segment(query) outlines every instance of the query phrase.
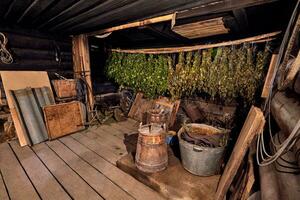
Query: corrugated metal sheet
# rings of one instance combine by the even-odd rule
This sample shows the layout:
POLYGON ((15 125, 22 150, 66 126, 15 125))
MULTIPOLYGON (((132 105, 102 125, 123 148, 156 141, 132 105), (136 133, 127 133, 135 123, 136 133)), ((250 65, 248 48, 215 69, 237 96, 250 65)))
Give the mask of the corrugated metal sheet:
POLYGON ((48 139, 48 135, 44 121, 43 117, 42 108, 43 106, 50 105, 54 103, 54 99, 49 94, 50 89, 45 87, 41 88, 33 88, 35 89, 29 88, 21 89, 12 91, 15 102, 14 103, 27 135, 30 144, 35 144, 39 143, 48 139))

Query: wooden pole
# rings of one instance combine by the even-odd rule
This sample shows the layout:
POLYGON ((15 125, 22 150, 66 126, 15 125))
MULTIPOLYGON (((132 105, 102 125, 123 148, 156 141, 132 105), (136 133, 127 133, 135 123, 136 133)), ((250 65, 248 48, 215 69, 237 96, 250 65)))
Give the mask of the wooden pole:
POLYGON ((73 49, 73 62, 74 78, 77 79, 83 79, 87 87, 87 109, 89 113, 93 110, 94 104, 93 90, 91 77, 90 62, 88 39, 87 35, 83 34, 75 36, 74 35, 72 42, 73 46, 72 51, 73 49))
POLYGON ((273 38, 282 32, 279 31, 260 35, 241 39, 212 44, 205 44, 190 46, 177 47, 159 48, 138 49, 112 49, 110 50, 116 52, 131 53, 135 53, 154 54, 177 53, 181 52, 185 52, 203 49, 226 46, 235 45, 237 45, 248 42, 259 43, 269 41, 275 39, 273 38))

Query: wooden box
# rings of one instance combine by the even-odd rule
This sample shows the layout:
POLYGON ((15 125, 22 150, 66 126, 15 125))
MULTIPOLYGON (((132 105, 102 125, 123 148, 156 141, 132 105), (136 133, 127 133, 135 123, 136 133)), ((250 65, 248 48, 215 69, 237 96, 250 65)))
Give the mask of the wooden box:
POLYGON ((75 97, 77 96, 76 84, 76 80, 74 79, 69 79, 65 80, 52 80, 52 84, 54 88, 56 94, 58 98, 62 98, 75 97))
POLYGON ((72 133, 82 130, 86 127, 84 125, 85 121, 84 112, 82 103, 77 101, 72 101, 74 102, 63 103, 54 105, 46 106, 43 108, 46 125, 48 133, 49 139, 54 139, 72 133))

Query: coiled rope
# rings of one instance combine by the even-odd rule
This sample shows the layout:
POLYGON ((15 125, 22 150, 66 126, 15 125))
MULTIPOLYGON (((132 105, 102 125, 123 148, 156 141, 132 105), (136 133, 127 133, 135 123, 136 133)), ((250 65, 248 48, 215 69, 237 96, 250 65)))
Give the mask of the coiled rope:
POLYGON ((8 40, 6 36, 2 33, 0 31, 0 58, 1 62, 3 62, 5 64, 9 64, 13 63, 13 58, 11 54, 7 49, 6 47, 8 40))

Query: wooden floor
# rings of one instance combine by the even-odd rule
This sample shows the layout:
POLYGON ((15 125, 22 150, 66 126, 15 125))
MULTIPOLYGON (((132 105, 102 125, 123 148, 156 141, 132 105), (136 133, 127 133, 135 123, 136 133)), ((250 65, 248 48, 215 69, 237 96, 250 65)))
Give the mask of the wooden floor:
POLYGON ((58 200, 63 199, 110 199, 115 200, 120 199, 124 200, 129 199, 157 200, 162 198, 159 194, 116 167, 116 161, 127 153, 132 149, 132 145, 126 138, 137 130, 137 124, 132 119, 127 121, 108 125, 104 125, 97 127, 93 127, 83 132, 73 134, 56 140, 43 143, 30 147, 20 147, 17 141, 0 144, 0 200, 12 199, 21 200, 50 199, 58 200))

